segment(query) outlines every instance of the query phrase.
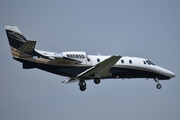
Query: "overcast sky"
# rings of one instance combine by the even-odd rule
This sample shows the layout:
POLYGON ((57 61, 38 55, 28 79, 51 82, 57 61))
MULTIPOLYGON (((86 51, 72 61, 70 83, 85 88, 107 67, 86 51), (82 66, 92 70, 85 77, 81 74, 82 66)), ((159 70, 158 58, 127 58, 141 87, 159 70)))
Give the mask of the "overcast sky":
POLYGON ((0 3, 0 120, 78 120, 115 120, 119 119, 126 120, 150 120, 154 119, 163 120, 179 120, 180 118, 180 67, 180 1, 178 0, 110 0, 88 0, 52 0, 47 2, 43 0, 13 0, 1 0, 0 3), (37 44, 36 49, 60 52, 76 50, 77 51, 84 51, 90 54, 97 54, 97 52, 106 55, 115 54, 140 57, 149 59, 156 64, 174 72, 176 77, 168 81, 160 81, 163 89, 157 90, 154 80, 137 79, 113 80, 103 80, 100 85, 95 85, 93 81, 87 81, 87 89, 84 93, 79 90, 78 83, 66 84, 60 83, 67 78, 45 72, 37 69, 27 70, 22 69, 22 64, 12 59, 9 46, 4 28, 5 25, 16 25, 22 31, 26 38, 37 40, 37 44))

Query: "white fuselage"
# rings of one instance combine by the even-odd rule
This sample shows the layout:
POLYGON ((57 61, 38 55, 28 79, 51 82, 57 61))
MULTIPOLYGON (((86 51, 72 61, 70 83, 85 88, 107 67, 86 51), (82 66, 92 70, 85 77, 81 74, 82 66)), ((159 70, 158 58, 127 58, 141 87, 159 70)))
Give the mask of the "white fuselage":
MULTIPOLYGON (((123 68, 123 67, 127 68, 140 69, 145 71, 149 71, 161 74, 166 75, 171 78, 176 76, 175 75, 173 72, 172 72, 168 70, 157 65, 147 63, 146 61, 148 61, 147 59, 136 57, 123 56, 115 65, 116 66, 123 68)), ((111 56, 104 56, 92 55, 88 55, 89 58, 91 58, 91 62, 90 63, 91 65, 95 65, 99 63, 98 60, 99 58, 100 60, 100 62, 110 57, 111 56)))
MULTIPOLYGON (((143 58, 136 57, 122 56, 122 57, 114 66, 114 67, 127 68, 135 69, 140 70, 151 72, 164 75, 169 77, 170 78, 176 77, 174 76, 176 75, 172 72, 166 69, 154 64, 148 60, 143 58)), ((45 56, 47 56, 51 58, 55 57, 53 56, 60 57, 67 57, 76 60, 82 61, 81 65, 86 65, 93 66, 103 61, 111 56, 112 55, 88 55, 84 52, 73 51, 71 52, 64 52, 60 53, 50 52, 38 50, 35 50, 39 53, 45 56), (78 57, 77 59, 77 55, 81 55, 85 57, 78 57)))

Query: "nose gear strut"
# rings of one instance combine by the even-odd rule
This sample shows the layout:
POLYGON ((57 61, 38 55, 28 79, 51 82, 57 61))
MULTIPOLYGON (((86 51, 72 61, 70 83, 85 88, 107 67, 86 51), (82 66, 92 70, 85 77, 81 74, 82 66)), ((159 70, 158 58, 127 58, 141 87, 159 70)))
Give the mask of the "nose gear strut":
POLYGON ((156 87, 158 88, 156 89, 161 89, 162 87, 162 85, 160 84, 158 79, 154 78, 155 82, 157 83, 156 87))

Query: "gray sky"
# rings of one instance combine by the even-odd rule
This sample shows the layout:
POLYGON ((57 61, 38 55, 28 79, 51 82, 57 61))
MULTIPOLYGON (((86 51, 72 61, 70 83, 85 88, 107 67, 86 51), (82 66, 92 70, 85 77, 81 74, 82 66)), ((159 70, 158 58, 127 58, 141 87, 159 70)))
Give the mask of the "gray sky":
POLYGON ((180 46, 180 1, 176 0, 114 0, 107 1, 93 0, 88 1, 86 0, 52 0, 47 2, 43 1, 31 0, 26 1, 22 0, 9 1, 11 0, 1 0, 0 3, 0 75, 0 120, 50 120, 83 120, 111 120, 115 119, 132 120, 132 119, 143 120, 161 119, 166 120, 180 120, 180 79, 179 74, 180 46), (5 25, 17 25, 28 39, 34 39, 38 41, 36 49, 52 51, 68 51, 72 50, 85 51, 89 54, 97 54, 97 52, 107 55, 112 54, 116 54, 141 57, 149 59, 156 64, 172 71, 176 73, 176 77, 168 81, 161 81, 162 87, 161 91, 156 89, 156 83, 152 80, 139 79, 121 80, 103 80, 100 85, 95 85, 92 80, 87 82, 87 89, 84 93, 80 91, 76 83, 68 84, 62 84, 61 81, 65 80, 65 77, 55 75, 37 69, 27 70, 22 70, 22 64, 12 59, 7 39, 4 28, 5 25), (41 43, 49 44, 47 46, 41 43))

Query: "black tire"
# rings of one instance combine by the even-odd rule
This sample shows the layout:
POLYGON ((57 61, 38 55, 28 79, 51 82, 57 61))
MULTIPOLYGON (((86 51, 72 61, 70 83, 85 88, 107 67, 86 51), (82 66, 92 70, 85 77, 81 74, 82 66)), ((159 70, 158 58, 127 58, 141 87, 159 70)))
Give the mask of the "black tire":
POLYGON ((161 89, 162 88, 161 84, 158 84, 156 85, 157 89, 161 89))
POLYGON ((84 85, 80 85, 79 89, 82 91, 85 91, 86 90, 86 86, 84 85))
POLYGON ((99 79, 101 78, 95 78, 94 81, 95 84, 99 84, 101 80, 99 79))

